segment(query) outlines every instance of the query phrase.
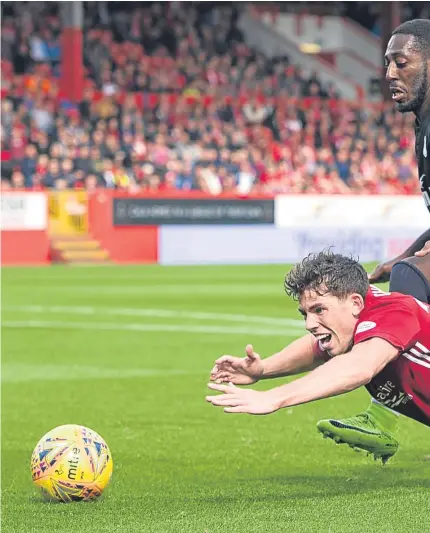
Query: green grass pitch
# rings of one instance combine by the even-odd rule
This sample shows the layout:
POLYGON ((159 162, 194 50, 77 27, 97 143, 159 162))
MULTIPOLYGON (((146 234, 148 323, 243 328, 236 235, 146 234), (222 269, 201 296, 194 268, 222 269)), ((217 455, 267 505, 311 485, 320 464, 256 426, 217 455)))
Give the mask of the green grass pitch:
MULTIPOLYGON (((208 375, 215 358, 225 353, 241 355, 248 342, 263 356, 269 356, 301 334, 302 325, 294 304, 283 293, 284 266, 176 267, 144 266, 122 267, 68 267, 3 269, 2 283, 2 530, 6 533, 228 533, 409 533, 430 531, 430 429, 402 418, 399 435, 402 444, 399 453, 384 467, 362 454, 321 438, 315 424, 322 417, 353 415, 367 406, 368 396, 364 388, 351 394, 277 412, 269 416, 228 415, 206 403, 208 375), (29 460, 34 446, 46 431, 66 423, 84 424, 100 433, 107 441, 113 454, 114 472, 111 484, 100 502, 69 504, 45 504, 30 480, 29 460)), ((263 382, 258 388, 273 386, 276 382, 263 382)))

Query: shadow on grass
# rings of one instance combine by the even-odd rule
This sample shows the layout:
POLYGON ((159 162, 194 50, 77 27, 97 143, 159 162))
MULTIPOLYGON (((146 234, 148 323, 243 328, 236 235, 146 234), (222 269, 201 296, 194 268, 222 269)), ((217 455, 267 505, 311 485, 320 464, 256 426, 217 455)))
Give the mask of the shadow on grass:
POLYGON ((60 507, 66 506, 72 503, 75 505, 83 505, 88 506, 100 504, 101 498, 93 500, 87 501, 82 500, 80 501, 67 502, 56 500, 50 500, 46 499, 41 496, 30 496, 28 499, 29 504, 33 504, 44 505, 48 507, 60 507))
POLYGON ((331 475, 324 476, 316 475, 289 476, 285 475, 262 477, 248 477, 242 480, 229 481, 229 485, 225 487, 211 487, 206 493, 214 492, 219 494, 207 495, 191 499, 209 503, 235 503, 239 501, 283 501, 287 498, 294 501, 310 499, 317 497, 332 497, 362 494, 380 491, 387 491, 392 488, 398 491, 412 489, 417 492, 429 493, 430 489, 430 476, 425 474, 422 470, 401 468, 402 469, 390 468, 377 464, 373 465, 351 468, 347 476, 331 475))

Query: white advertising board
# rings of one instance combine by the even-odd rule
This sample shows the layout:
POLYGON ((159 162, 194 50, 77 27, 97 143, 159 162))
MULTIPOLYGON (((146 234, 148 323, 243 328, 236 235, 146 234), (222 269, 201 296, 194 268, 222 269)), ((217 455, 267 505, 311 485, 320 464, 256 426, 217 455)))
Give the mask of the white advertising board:
POLYGON ((376 196, 338 195, 280 195, 275 198, 275 225, 279 227, 299 227, 312 225, 341 228, 363 228, 367 227, 382 228, 403 228, 408 227, 423 231, 430 227, 430 215, 421 196, 381 195, 376 196))
POLYGON ((1 194, 0 228, 3 230, 43 230, 47 228, 47 196, 43 193, 10 192, 6 191, 1 194))
POLYGON ((408 227, 384 228, 367 227, 359 228, 342 228, 308 225, 294 228, 279 228, 272 226, 251 227, 247 226, 195 226, 191 227, 177 226, 160 226, 159 231, 159 263, 166 265, 205 264, 250 264, 295 263, 310 253, 314 253, 331 246, 334 252, 351 255, 362 262, 380 261, 392 258, 405 250, 418 236, 420 232, 408 227))

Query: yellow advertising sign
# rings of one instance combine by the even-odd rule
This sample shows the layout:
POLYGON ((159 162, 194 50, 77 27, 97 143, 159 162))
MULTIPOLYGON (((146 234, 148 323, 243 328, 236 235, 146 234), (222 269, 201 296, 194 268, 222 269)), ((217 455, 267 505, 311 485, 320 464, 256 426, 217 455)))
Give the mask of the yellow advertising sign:
POLYGON ((64 191, 50 191, 48 197, 49 227, 49 233, 52 235, 71 235, 86 234, 88 231, 88 199, 86 191, 62 190, 64 191))

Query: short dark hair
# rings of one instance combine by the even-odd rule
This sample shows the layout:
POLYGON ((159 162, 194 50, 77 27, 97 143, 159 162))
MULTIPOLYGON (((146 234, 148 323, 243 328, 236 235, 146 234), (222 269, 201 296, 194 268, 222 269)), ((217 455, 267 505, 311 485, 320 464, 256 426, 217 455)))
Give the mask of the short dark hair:
POLYGON ((400 34, 413 36, 414 40, 414 48, 428 59, 430 56, 430 19, 413 19, 415 20, 406 21, 395 29, 392 33, 392 35, 400 34))
POLYGON ((350 257, 334 253, 330 249, 314 254, 310 254, 299 263, 285 276, 284 287, 287 294, 297 300, 303 295, 304 291, 308 290, 315 291, 317 294, 322 295, 329 293, 341 299, 345 299, 349 294, 358 293, 365 299, 369 287, 369 283, 367 273, 359 262, 350 257))

